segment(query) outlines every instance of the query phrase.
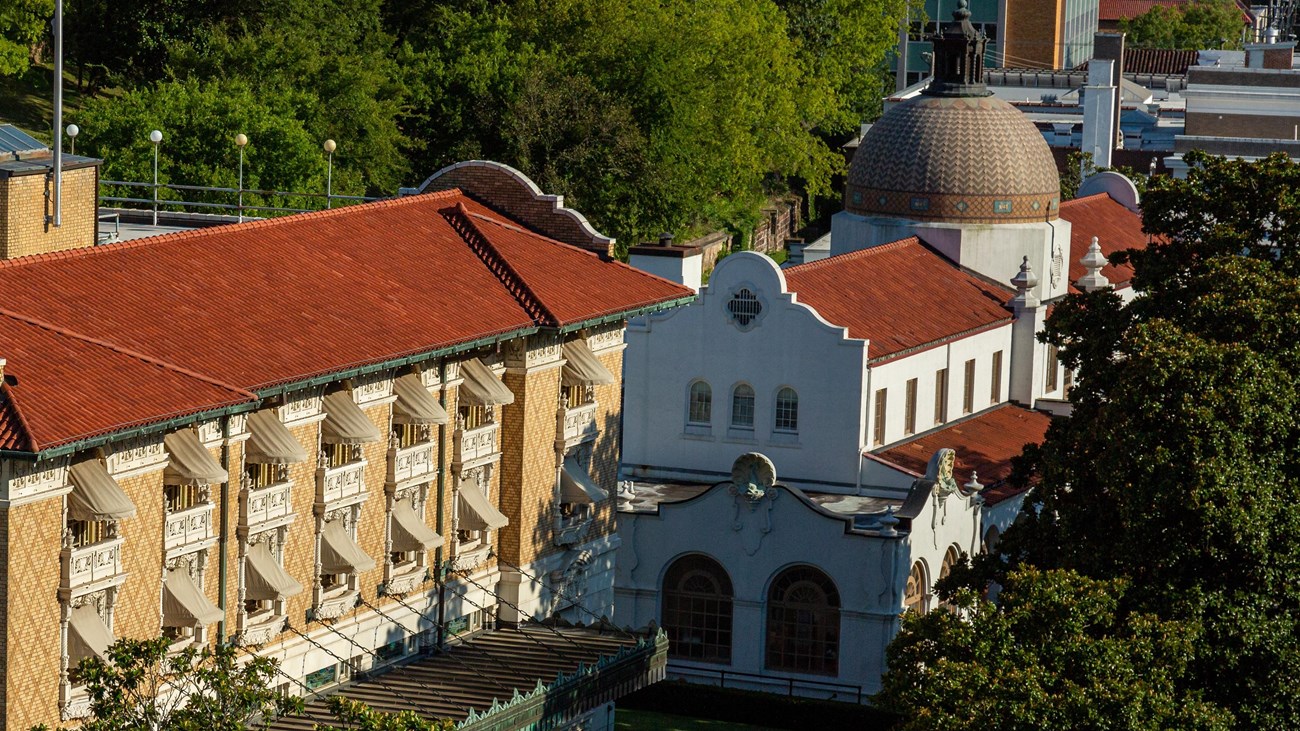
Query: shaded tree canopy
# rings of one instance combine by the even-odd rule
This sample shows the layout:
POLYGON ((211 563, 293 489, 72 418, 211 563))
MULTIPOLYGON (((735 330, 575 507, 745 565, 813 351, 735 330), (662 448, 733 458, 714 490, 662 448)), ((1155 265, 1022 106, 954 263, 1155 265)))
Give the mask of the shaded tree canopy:
POLYGON ((1132 262, 1139 296, 1126 303, 1110 290, 1070 296, 1055 306, 1043 339, 1058 346, 1063 365, 1076 371, 1071 418, 1054 420, 1041 447, 1029 449, 1018 465, 1017 479, 1039 479, 1017 523, 1002 535, 997 555, 984 555, 949 584, 982 587, 987 580, 1007 581, 1017 567, 1072 570, 1101 581, 1122 576, 1128 583, 1120 607, 1196 630, 1185 674, 1174 686, 1230 712, 1238 729, 1283 729, 1300 727, 1300 700, 1292 680, 1300 669, 1300 586, 1293 580, 1300 563, 1300 418, 1300 207, 1295 194, 1300 168, 1280 153, 1253 164, 1189 153, 1189 179, 1153 178, 1143 199, 1144 228, 1154 239, 1145 250, 1111 257, 1132 262))
POLYGON ((1193 0, 1188 3, 1176 6, 1157 5, 1141 15, 1120 20, 1120 28, 1127 36, 1127 43, 1134 47, 1197 50, 1228 48, 1236 49, 1241 47, 1245 24, 1241 8, 1232 0, 1193 0))

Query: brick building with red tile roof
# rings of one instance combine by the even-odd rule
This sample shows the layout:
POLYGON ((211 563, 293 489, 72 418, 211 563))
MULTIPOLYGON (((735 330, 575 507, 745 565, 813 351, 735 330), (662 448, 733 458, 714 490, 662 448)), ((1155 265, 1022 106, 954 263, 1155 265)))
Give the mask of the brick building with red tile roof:
MULTIPOLYGON (((477 161, 433 176, 423 194, 306 214, 179 232, 112 245, 36 235, 11 249, 38 253, 0 263, 0 493, 0 593, 23 601, 0 602, 0 726, 55 725, 87 715, 90 700, 70 669, 118 637, 170 637, 177 646, 229 641, 277 658, 286 692, 314 694, 463 634, 551 617, 582 624, 612 613, 613 507, 620 439, 623 332, 627 319, 685 304, 693 291, 610 259, 610 244, 582 218, 508 167, 477 161)), ((631 638, 619 655, 581 669, 599 700, 544 704, 549 690, 529 695, 539 721, 597 711, 604 699, 660 677, 663 640, 631 638), (601 668, 622 674, 602 687, 601 668)), ((459 709, 460 718, 493 710, 490 697, 459 709)), ((9 211, 15 226, 41 211, 9 211)))

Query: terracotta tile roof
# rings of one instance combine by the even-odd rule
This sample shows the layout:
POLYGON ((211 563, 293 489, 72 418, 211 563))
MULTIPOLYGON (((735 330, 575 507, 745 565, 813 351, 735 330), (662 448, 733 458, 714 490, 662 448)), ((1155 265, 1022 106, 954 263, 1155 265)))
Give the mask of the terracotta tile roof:
MULTIPOLYGON (((1157 6, 1172 8, 1185 7, 1192 4, 1192 0, 1100 0, 1098 18, 1102 21, 1115 21, 1134 18, 1147 12, 1157 6)), ((1249 12, 1239 1, 1237 5, 1242 15, 1244 25, 1254 22, 1249 12)))
POLYGON ((979 481, 987 486, 982 494, 988 504, 994 504, 1019 492, 1004 483, 1011 472, 1011 460, 1022 452, 1024 445, 1042 442, 1051 419, 1051 415, 1007 403, 989 409, 973 416, 921 435, 911 440, 873 453, 877 459, 919 476, 925 473, 930 457, 941 448, 954 448, 957 458, 953 474, 960 486, 971 480, 972 471, 977 472, 979 481))
POLYGON ((0 310, 0 338, 6 359, 5 382, 0 398, 0 449, 36 451, 59 444, 257 399, 254 393, 216 383, 211 379, 99 341, 0 310))
POLYGON ((1185 50, 1142 48, 1126 48, 1124 50, 1124 72, 1133 74, 1176 75, 1186 75, 1188 67, 1197 64, 1198 50, 1185 50))
POLYGON ((911 238, 790 268, 784 271, 789 290, 797 293, 797 300, 816 309, 827 321, 847 328, 850 337, 869 340, 868 358, 878 359, 1010 322, 1014 318, 1004 305, 1014 293, 967 272, 924 245, 916 236, 911 238))
MULTIPOLYGON (((88 347, 85 342, 47 351, 29 346, 23 338, 37 338, 30 326, 0 337, 0 354, 21 381, 14 391, 19 412, 38 430, 31 441, 47 446, 83 438, 83 434, 191 408, 197 411, 225 401, 226 394, 196 388, 196 379, 206 378, 233 388, 253 391, 540 326, 575 323, 691 296, 691 290, 521 229, 456 190, 294 216, 183 232, 118 244, 0 262, 1 306, 18 316, 50 325, 47 333, 81 333, 120 355, 97 355, 100 371, 75 357, 88 347), (519 280, 513 282, 502 267, 485 260, 442 213, 459 206, 483 228, 519 280), (126 351, 169 367, 124 366, 126 351), (559 315, 553 316, 517 296, 520 286, 559 315), (132 393, 157 387, 160 398, 128 403, 132 393), (96 421, 77 420, 81 409, 96 411, 96 421), (42 378, 33 370, 36 365, 59 378, 42 378), (51 388, 42 398, 22 393, 51 388), (58 352, 70 359, 66 364, 48 354, 58 352)), ((0 413, 0 438, 17 428, 0 413)))
MULTIPOLYGON (((1143 232, 1141 216, 1129 210, 1104 193, 1099 194, 1064 202, 1060 206, 1060 217, 1071 222, 1071 239, 1068 277, 1072 283, 1085 276, 1086 270, 1079 261, 1086 255, 1093 237, 1097 237, 1102 253, 1108 257, 1115 252, 1130 249, 1145 249, 1149 237, 1143 232)), ((1127 264, 1121 266, 1110 264, 1103 268, 1102 273, 1116 287, 1126 286, 1131 280, 1134 270, 1127 264)), ((1071 283, 1071 291, 1078 292, 1076 288, 1071 283)))

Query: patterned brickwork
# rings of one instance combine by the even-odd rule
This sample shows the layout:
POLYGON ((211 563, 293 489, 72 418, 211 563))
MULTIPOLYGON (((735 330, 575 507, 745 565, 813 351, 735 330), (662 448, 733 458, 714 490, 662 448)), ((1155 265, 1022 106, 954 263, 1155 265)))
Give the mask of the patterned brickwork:
POLYGON ((316 543, 314 506, 316 457, 319 450, 319 424, 290 427, 294 436, 306 449, 310 457, 306 462, 289 466, 289 475, 293 483, 291 500, 296 517, 288 532, 284 550, 284 566, 287 572, 302 584, 305 591, 286 600, 286 613, 290 623, 300 628, 313 601, 312 591, 315 581, 316 543))
POLYGON ((373 602, 377 597, 377 587, 384 581, 384 567, 387 556, 384 550, 387 521, 386 502, 384 488, 387 465, 388 436, 390 432, 390 406, 384 405, 366 408, 365 412, 382 436, 380 442, 363 445, 363 454, 368 463, 364 475, 367 498, 362 505, 356 533, 358 544, 366 554, 375 560, 375 568, 359 577, 360 591, 367 600, 373 602))
POLYGON ((60 612, 57 592, 60 579, 59 555, 63 522, 62 499, 51 499, 0 511, 0 570, 5 571, 0 586, 0 605, 5 620, 0 655, 0 666, 4 671, 4 728, 25 730, 41 722, 54 727, 58 720, 58 691, 60 660, 60 612))
POLYGON ((127 575, 126 581, 120 587, 114 609, 113 628, 115 636, 147 639, 159 636, 161 629, 161 597, 164 557, 161 546, 164 529, 163 471, 161 469, 132 477, 116 480, 136 506, 136 516, 120 522, 120 530, 123 537, 123 567, 127 575))
POLYGON ((600 434, 593 447, 591 475, 597 484, 608 492, 611 498, 597 507, 596 522, 588 538, 599 538, 615 533, 615 513, 618 469, 621 458, 621 438, 620 423, 623 350, 612 350, 598 355, 604 366, 619 379, 617 383, 595 387, 595 394, 598 405, 596 416, 600 434))
POLYGON ((0 178, 0 248, 0 258, 12 258, 94 245, 97 208, 97 166, 63 171, 62 225, 57 228, 46 223, 46 176, 41 174, 0 178))
MULTIPOLYGON (((228 636, 237 631, 239 574, 239 551, 238 547, 239 501, 244 447, 245 441, 230 446, 227 457, 230 477, 226 515, 229 534, 227 552, 226 600, 226 632, 228 636)), ((215 595, 220 576, 218 563, 219 545, 211 551, 206 586, 215 603, 215 595)), ((220 486, 213 485, 213 500, 217 502, 219 511, 220 486)), ((212 627, 210 636, 215 643, 217 639, 216 627, 212 627)), ((220 540, 220 522, 214 523, 214 530, 220 540)), ((220 449, 214 449, 214 456, 220 460, 220 449)))
POLYGON ((502 492, 502 509, 510 519, 510 525, 502 531, 502 554, 508 562, 521 566, 559 550, 553 542, 554 494, 557 470, 555 444, 561 368, 551 367, 526 374, 507 372, 503 381, 515 392, 515 403, 505 408, 503 427, 502 492))
POLYGON ((1056 219, 1059 179, 1052 153, 1036 127, 1016 107, 993 97, 946 97, 918 96, 888 111, 868 132, 856 152, 848 175, 846 209, 857 214, 955 222, 1030 222, 1056 219))

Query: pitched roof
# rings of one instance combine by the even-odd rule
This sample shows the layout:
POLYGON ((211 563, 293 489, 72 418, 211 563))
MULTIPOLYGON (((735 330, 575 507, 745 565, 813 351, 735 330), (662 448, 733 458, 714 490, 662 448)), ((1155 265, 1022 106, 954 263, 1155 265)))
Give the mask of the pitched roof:
POLYGON ((1195 50, 1186 50, 1125 47, 1123 63, 1125 73, 1163 75, 1185 75, 1190 66, 1196 65, 1199 51, 1195 50))
POLYGON ((812 307, 829 322, 847 328, 850 337, 869 340, 868 357, 874 360, 948 340, 1012 321, 1012 315, 1004 305, 1012 292, 961 269, 923 244, 917 237, 910 238, 789 268, 784 272, 789 290, 797 293, 797 300, 812 307))
MULTIPOLYGON (((1169 8, 1185 8, 1192 4, 1191 0, 1100 0, 1099 4, 1098 19, 1104 21, 1115 21, 1134 18, 1143 14, 1158 6, 1169 8)), ((1245 24, 1253 23, 1249 10, 1245 8, 1241 2, 1236 2, 1245 24)))
POLYGON ((111 245, 0 262, 1 306, 17 317, 46 324, 48 329, 25 327, 0 336, 0 353, 20 382, 11 391, 21 416, 46 430, 27 436, 40 447, 74 441, 93 431, 146 419, 146 411, 161 419, 193 405, 195 412, 226 401, 227 393, 196 388, 192 374, 246 393, 528 329, 576 323, 689 297, 691 290, 524 230, 456 190, 319 212, 177 233, 111 245), (487 231, 499 256, 486 258, 447 217, 458 210, 487 231), (29 342, 86 338, 105 345, 92 366, 82 362, 87 340, 44 351, 29 342), (120 353, 135 353, 157 365, 144 368, 120 353), (77 420, 81 409, 97 412, 94 424, 77 420), (157 399, 132 396, 147 389, 158 389, 157 399))
MULTIPOLYGON (((1150 238, 1142 231, 1142 216, 1131 211, 1104 193, 1063 202, 1060 206, 1060 217, 1071 222, 1071 238, 1068 280, 1073 283, 1087 273, 1080 261, 1090 248, 1092 238, 1096 237, 1103 254, 1109 258, 1115 252, 1131 249, 1145 249, 1150 238)), ((1109 264, 1102 269, 1102 274, 1116 287, 1126 286, 1131 280, 1134 271, 1131 265, 1109 264)), ((1078 291, 1071 283, 1071 291, 1078 291)))
POLYGON ((1004 403, 972 416, 920 435, 910 440, 872 453, 877 459, 919 476, 924 473, 933 454, 942 447, 956 450, 955 478, 959 485, 967 484, 975 471, 981 483, 987 486, 982 494, 989 505, 1018 493, 1004 482, 1011 473, 1011 460, 1022 452, 1025 445, 1042 442, 1051 419, 1050 415, 1008 403, 1004 403))

